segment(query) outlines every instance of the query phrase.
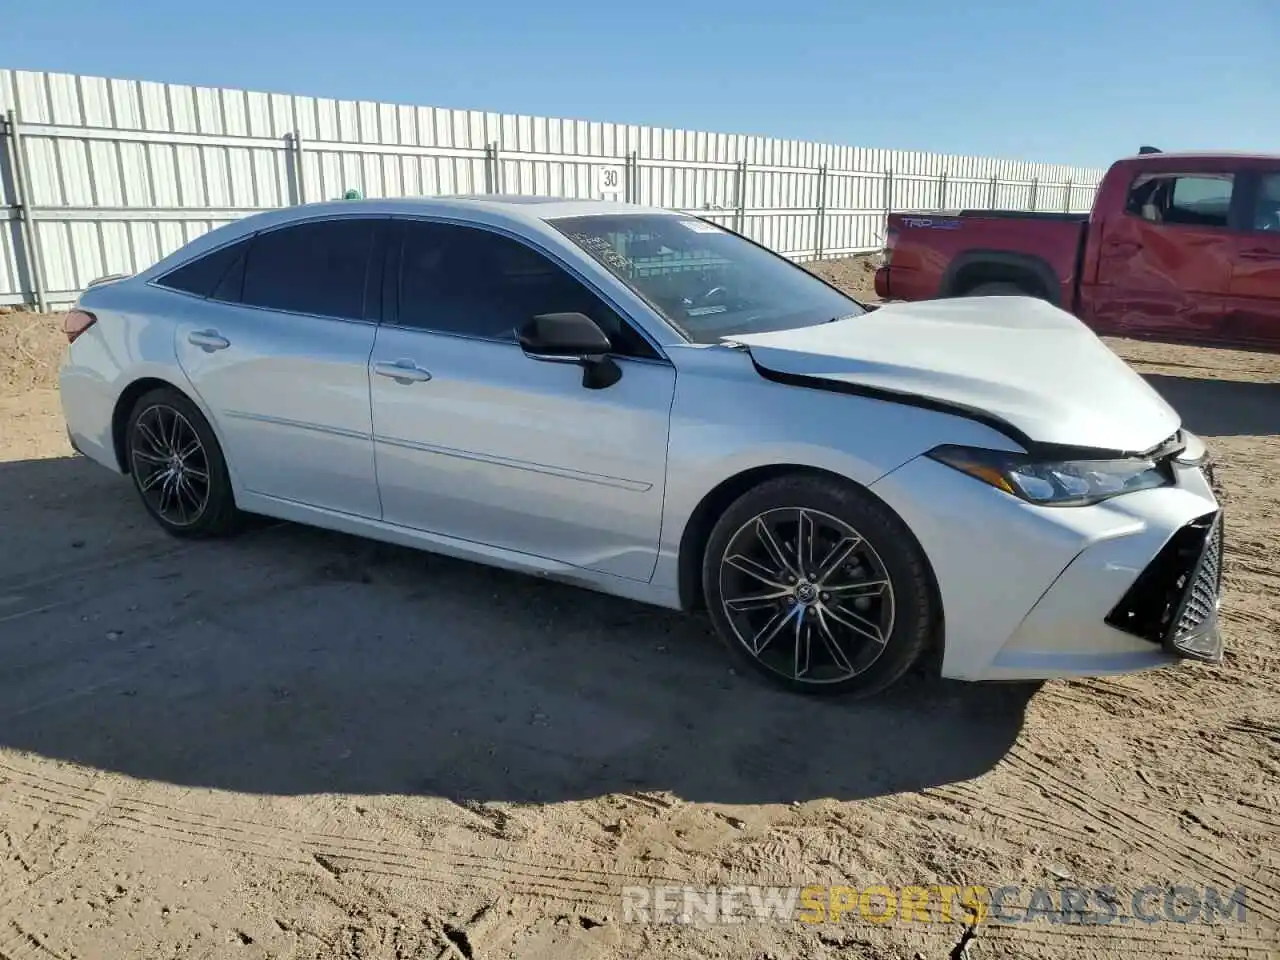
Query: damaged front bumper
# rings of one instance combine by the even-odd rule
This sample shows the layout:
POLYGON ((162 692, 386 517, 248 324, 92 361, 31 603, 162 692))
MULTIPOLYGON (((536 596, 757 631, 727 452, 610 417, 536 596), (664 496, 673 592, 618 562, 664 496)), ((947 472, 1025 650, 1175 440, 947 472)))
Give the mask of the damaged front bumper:
POLYGON ((1188 522, 1174 534, 1140 575, 1105 620, 1109 625, 1158 645, 1174 656, 1217 663, 1223 658, 1223 644, 1219 624, 1223 544, 1223 514, 1220 509, 1188 522))

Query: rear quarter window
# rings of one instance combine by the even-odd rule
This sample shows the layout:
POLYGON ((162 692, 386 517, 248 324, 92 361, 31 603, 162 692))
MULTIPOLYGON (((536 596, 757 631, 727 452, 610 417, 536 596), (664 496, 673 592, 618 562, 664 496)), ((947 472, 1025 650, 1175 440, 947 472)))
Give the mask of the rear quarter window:
POLYGON ((201 297, 212 297, 224 279, 243 258, 250 242, 246 239, 227 245, 181 265, 165 274, 155 281, 157 285, 201 297))

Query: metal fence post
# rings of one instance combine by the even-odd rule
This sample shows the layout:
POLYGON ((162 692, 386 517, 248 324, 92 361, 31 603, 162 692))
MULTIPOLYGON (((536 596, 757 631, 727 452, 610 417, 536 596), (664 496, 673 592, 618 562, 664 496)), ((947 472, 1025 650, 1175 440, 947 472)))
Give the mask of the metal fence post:
POLYGON ((43 262, 35 227, 35 218, 27 191, 29 183, 26 170, 26 158, 23 148, 16 111, 10 108, 4 119, 4 137, 14 193, 14 203, 19 224, 19 237, 15 253, 20 274, 25 269, 38 311, 47 312, 48 304, 43 275, 43 262))
POLYGON ((946 209, 946 204, 948 180, 947 174, 944 170, 940 175, 939 184, 938 208, 941 212, 946 209))
POLYGON ((990 187, 988 209, 994 210, 996 207, 997 187, 998 179, 997 175, 992 175, 990 179, 990 187))
POLYGON ((736 181, 736 189, 734 227, 735 232, 742 234, 745 230, 747 183, 747 162, 744 158, 737 162, 736 181))
POLYGON ((503 189, 499 153, 499 145, 496 140, 485 145, 485 192, 491 194, 501 194, 503 189))
POLYGON ((306 196, 302 140, 298 131, 295 130, 288 134, 290 161, 294 184, 293 203, 299 205, 307 203, 306 196))
POLYGON ((637 202, 638 172, 637 155, 635 151, 631 151, 626 155, 624 171, 624 201, 630 203, 637 202))
POLYGON ((1072 187, 1072 182, 1069 178, 1066 182, 1065 187, 1064 212, 1069 214, 1071 211, 1072 187))
POLYGON ((1034 212, 1037 208, 1038 190, 1039 183, 1038 178, 1033 178, 1031 185, 1031 188, 1029 202, 1029 209, 1034 212))
POLYGON ((826 192, 828 179, 827 172, 827 165, 824 163, 819 166, 818 173, 817 207, 815 229, 815 259, 822 260, 824 253, 826 197, 826 192))
POLYGON ((885 172, 886 183, 885 190, 885 211, 886 217, 893 212, 893 190, 894 186, 893 171, 890 169, 885 172))

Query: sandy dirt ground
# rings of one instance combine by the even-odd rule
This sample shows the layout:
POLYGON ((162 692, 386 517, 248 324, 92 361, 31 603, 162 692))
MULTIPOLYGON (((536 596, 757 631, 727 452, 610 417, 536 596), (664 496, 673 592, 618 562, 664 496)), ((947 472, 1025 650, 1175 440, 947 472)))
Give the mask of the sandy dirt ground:
MULTIPOLYGON (((286 524, 261 523, 229 542, 186 544, 164 537, 145 517, 128 484, 68 449, 53 385, 58 317, 0 315, 0 959, 144 957, 543 958, 1076 958, 1280 956, 1280 680, 1276 559, 1280 554, 1280 356, 1113 342, 1211 443, 1227 491, 1226 661, 1119 678, 1031 685, 972 686, 916 675, 874 702, 811 702, 733 674, 704 622, 498 571, 286 524), (628 923, 619 901, 624 886, 645 885, 959 885, 1114 888, 1119 917, 1110 923, 932 921, 749 922, 731 925, 628 923), (1206 888, 1244 898, 1246 914, 1175 923, 1163 904, 1188 917, 1187 897, 1206 888), (1131 919, 1132 892, 1146 887, 1152 924, 1131 919)), ((871 276, 859 260, 815 268, 865 295, 871 276)))

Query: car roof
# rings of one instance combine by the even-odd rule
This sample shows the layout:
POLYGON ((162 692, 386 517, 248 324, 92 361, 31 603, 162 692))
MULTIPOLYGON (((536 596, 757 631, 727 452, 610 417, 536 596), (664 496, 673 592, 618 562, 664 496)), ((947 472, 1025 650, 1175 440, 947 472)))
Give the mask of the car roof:
POLYGON ((681 216, 670 210, 616 201, 511 195, 486 194, 433 197, 378 198, 373 199, 324 201, 284 207, 252 214, 202 234, 135 276, 142 282, 148 282, 171 268, 223 245, 258 232, 293 223, 345 215, 438 217, 505 229, 521 234, 548 237, 558 237, 558 231, 547 222, 564 217, 620 215, 681 216))
POLYGON ((362 209, 372 213, 415 215, 462 215, 483 220, 486 213, 529 221, 546 221, 566 217, 599 215, 640 214, 672 215, 672 211, 660 208, 607 200, 565 198, 511 194, 461 194, 435 197, 417 197, 330 201, 287 208, 299 218, 347 213, 362 209))

